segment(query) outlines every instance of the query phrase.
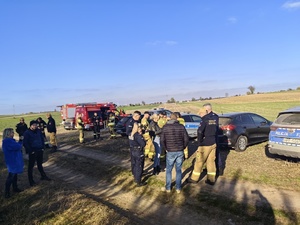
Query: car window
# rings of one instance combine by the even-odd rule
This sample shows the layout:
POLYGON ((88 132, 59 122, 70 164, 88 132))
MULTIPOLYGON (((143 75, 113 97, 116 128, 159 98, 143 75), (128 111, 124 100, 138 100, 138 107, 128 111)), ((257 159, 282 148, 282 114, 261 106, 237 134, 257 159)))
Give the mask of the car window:
POLYGON ((251 116, 253 120, 256 124, 260 124, 264 122, 266 122, 268 121, 264 118, 260 116, 253 114, 251 114, 251 116))
POLYGON ((242 114, 241 116, 241 120, 243 124, 253 124, 253 121, 251 117, 247 114, 242 114))
POLYGON ((192 115, 191 114, 192 121, 195 122, 199 122, 200 123, 202 119, 201 118, 200 116, 192 115))
POLYGON ((279 116, 275 121, 275 123, 289 125, 299 125, 300 123, 300 113, 287 113, 283 114, 279 115, 279 116))
POLYGON ((226 125, 231 124, 229 123, 233 120, 231 118, 227 117, 219 117, 219 125, 220 127, 226 125))
POLYGON ((192 122, 191 117, 190 119, 190 115, 183 115, 182 118, 183 118, 185 122, 192 122))

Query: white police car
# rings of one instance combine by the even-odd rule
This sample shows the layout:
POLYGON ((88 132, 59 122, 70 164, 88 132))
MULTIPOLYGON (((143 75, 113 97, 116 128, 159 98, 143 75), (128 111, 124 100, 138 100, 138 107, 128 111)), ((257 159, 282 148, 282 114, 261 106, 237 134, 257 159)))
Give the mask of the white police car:
POLYGON ((181 113, 181 117, 185 120, 185 127, 190 138, 197 138, 197 130, 199 126, 202 119, 201 118, 199 115, 186 113, 181 113))

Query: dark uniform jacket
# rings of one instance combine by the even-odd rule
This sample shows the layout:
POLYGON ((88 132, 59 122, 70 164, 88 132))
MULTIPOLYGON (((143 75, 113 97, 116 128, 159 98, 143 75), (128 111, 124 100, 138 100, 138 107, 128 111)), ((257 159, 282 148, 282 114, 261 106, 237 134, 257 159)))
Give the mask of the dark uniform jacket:
POLYGON ((21 122, 17 124, 16 127, 16 132, 20 135, 18 136, 23 136, 24 132, 28 129, 28 127, 26 123, 21 123, 21 122))
POLYGON ((47 126, 46 122, 45 121, 41 119, 39 122, 37 119, 36 123, 37 121, 37 127, 42 133, 46 132, 44 130, 47 126))
POLYGON ((23 144, 25 148, 27 154, 31 154, 37 151, 42 151, 44 148, 44 139, 42 134, 40 130, 37 129, 33 130, 29 129, 24 133, 24 137, 23 144))
POLYGON ((126 135, 129 136, 130 136, 133 128, 134 123, 139 123, 139 121, 137 121, 132 118, 130 119, 129 120, 126 124, 126 135))
POLYGON ((145 146, 146 144, 144 139, 142 135, 137 132, 137 133, 134 134, 133 139, 134 140, 129 140, 130 145, 133 149, 134 150, 142 150, 145 146))
POLYGON ((199 127, 197 131, 198 143, 199 146, 210 146, 216 144, 217 126, 217 122, 215 119, 214 115, 210 114, 206 114, 208 115, 203 116, 199 127))
POLYGON ((187 146, 189 141, 189 137, 185 128, 185 127, 176 120, 171 120, 166 123, 162 129, 162 132, 160 136, 160 140, 163 147, 169 152, 183 151, 187 146))
POLYGON ((47 131, 50 133, 54 132, 55 133, 56 133, 56 129, 55 120, 51 117, 49 117, 48 120, 47 127, 47 131))
POLYGON ((158 125, 158 123, 152 120, 150 123, 148 128, 150 136, 153 138, 155 138, 155 136, 160 136, 160 135, 162 131, 162 130, 158 125))
POLYGON ((92 122, 94 126, 100 126, 101 118, 98 114, 97 116, 93 116, 92 118, 92 122))

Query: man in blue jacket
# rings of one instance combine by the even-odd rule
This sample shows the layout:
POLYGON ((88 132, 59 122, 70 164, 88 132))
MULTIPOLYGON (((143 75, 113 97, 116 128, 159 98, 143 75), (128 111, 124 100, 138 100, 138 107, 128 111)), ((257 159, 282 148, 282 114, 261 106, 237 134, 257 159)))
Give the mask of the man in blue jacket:
POLYGON ((36 185, 35 181, 33 179, 33 168, 35 164, 35 162, 37 162, 37 166, 39 171, 41 175, 41 180, 45 180, 50 181, 51 179, 47 177, 45 173, 42 165, 43 161, 44 141, 43 135, 39 129, 37 129, 37 123, 35 120, 31 120, 33 121, 30 121, 30 126, 28 130, 24 133, 24 139, 23 144, 27 153, 29 157, 28 166, 28 177, 30 185, 32 186, 36 185))

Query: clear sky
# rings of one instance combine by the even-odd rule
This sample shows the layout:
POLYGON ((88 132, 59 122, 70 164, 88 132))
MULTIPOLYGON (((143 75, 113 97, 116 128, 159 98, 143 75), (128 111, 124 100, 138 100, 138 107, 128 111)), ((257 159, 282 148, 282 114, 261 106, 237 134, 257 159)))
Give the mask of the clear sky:
POLYGON ((220 97, 246 93, 248 86, 253 85, 260 92, 294 89, 300 86, 300 1, 269 0, 96 0, 0 0, 0 73, 1 77, 0 100, 0 114, 6 114, 47 111, 55 109, 57 105, 82 102, 106 102, 111 101, 117 104, 163 102, 173 97, 177 100, 205 97, 220 97))

